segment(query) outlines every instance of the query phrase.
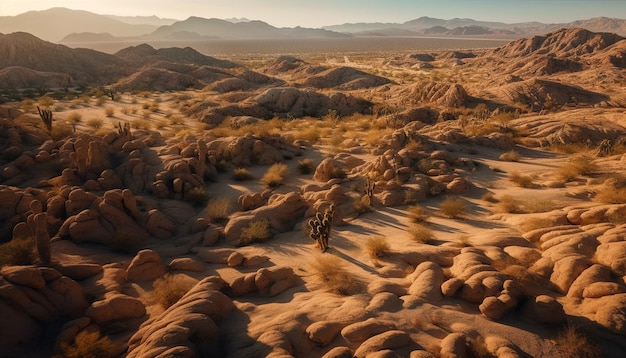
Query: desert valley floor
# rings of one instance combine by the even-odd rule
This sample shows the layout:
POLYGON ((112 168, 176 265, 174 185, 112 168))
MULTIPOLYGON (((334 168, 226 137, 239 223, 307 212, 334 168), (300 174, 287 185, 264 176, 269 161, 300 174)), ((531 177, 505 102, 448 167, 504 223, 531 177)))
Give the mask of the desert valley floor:
POLYGON ((0 357, 624 357, 626 350, 626 39, 613 34, 566 29, 511 42, 497 48, 346 55, 264 56, 227 59, 208 57, 190 48, 134 46, 109 54, 54 45, 25 34, 0 35, 0 49, 23 62, 0 71, 0 357), (46 50, 48 63, 34 63, 25 52, 46 50))

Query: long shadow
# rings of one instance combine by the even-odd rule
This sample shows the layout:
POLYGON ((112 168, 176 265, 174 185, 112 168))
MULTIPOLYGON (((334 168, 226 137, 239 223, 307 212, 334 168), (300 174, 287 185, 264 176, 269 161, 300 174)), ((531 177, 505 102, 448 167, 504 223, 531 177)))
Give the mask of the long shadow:
POLYGON ((333 254, 357 266, 370 273, 380 276, 380 275, 375 269, 368 265, 354 258, 349 256, 333 247, 329 247, 327 251, 327 253, 333 254))

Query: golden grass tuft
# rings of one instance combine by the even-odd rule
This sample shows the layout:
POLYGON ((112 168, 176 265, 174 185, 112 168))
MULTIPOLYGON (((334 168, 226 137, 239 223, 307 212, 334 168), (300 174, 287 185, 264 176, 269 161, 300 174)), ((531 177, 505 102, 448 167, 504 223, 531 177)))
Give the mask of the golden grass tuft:
POLYGON ((391 252, 390 246, 386 238, 382 236, 375 236, 367 239, 365 243, 365 247, 364 248, 366 252, 371 259, 375 259, 389 255, 391 252))
POLYGON ((263 219, 250 222, 247 226, 242 229, 240 239, 240 244, 244 245, 249 244, 255 242, 259 242, 264 241, 270 238, 271 236, 270 226, 268 221, 263 219))
POLYGON ((619 175, 614 175, 605 180, 604 183, 599 187, 594 198, 594 200, 604 203, 615 204, 622 204, 626 203, 626 177, 619 175))
POLYGON ((565 182, 574 180, 581 175, 588 175, 598 170, 598 167, 593 158, 587 155, 582 154, 573 157, 566 163, 557 170, 555 175, 557 179, 565 182))
POLYGON ((86 121, 86 125, 95 129, 101 129, 104 123, 102 119, 100 118, 92 118, 86 121))
POLYGON ((299 173, 304 175, 313 173, 315 170, 315 165, 312 159, 306 158, 299 161, 298 162, 297 169, 299 173))
POLYGON ((590 338, 577 327, 572 324, 568 324, 566 328, 561 332, 554 341, 556 353, 558 354, 554 357, 570 357, 599 358, 603 356, 602 350, 590 340, 590 338))
POLYGON ((515 162, 519 161, 521 156, 518 152, 514 150, 510 150, 501 154, 498 159, 501 161, 515 162))
POLYGON ((316 257, 314 261, 310 264, 313 271, 323 286, 330 292, 346 296, 360 293, 363 289, 363 285, 358 278, 349 272, 345 266, 345 262, 335 256, 327 255, 321 255, 316 257))
POLYGON ((33 238, 17 238, 10 241, 0 244, 0 267, 4 266, 21 265, 31 265, 36 262, 35 245, 33 238))
POLYGON ((196 282, 191 278, 182 274, 167 274, 162 277, 155 280, 153 284, 154 290, 151 292, 154 299, 163 309, 167 309, 183 297, 193 286, 196 282))
POLYGON ((429 211, 422 206, 417 204, 415 205, 409 206, 407 209, 407 215, 413 223, 423 223, 427 221, 430 216, 430 215, 429 211))
POLYGON ((420 243, 426 244, 430 242, 434 239, 434 234, 432 229, 428 225, 421 223, 413 223, 409 228, 409 233, 414 241, 420 243))
POLYGON ((250 171, 246 168, 235 168, 233 172, 232 179, 236 181, 245 181, 253 179, 253 176, 250 171))
POLYGON ((523 175, 516 171, 511 171, 508 176, 508 179, 516 185, 523 188, 531 188, 535 186, 532 176, 523 175))
POLYGON ((114 109, 112 107, 108 107, 104 109, 105 115, 105 116, 109 118, 114 117, 114 113, 115 113, 114 109))
POLYGON ((72 344, 62 344, 61 348, 62 354, 53 357, 74 358, 84 358, 88 357, 107 358, 117 357, 119 352, 115 344, 106 336, 101 336, 100 331, 93 331, 83 330, 77 334, 72 344))
POLYGON ((286 179, 288 172, 288 168, 286 164, 280 163, 275 164, 271 165, 261 179, 261 183, 269 187, 277 187, 283 184, 286 179))
POLYGON ((458 218, 466 214, 467 209, 465 204, 463 200, 457 197, 448 197, 440 204, 439 208, 439 212, 443 215, 452 219, 458 218))
POLYGON ((550 226, 554 226, 552 220, 548 218, 529 218, 524 221, 520 226, 520 228, 523 232, 527 232, 538 229, 552 227, 550 226))
POLYGON ((512 196, 508 195, 504 195, 499 199, 497 207, 498 211, 506 213, 523 213, 522 206, 522 202, 512 196))
POLYGON ((212 199, 208 201, 206 209, 206 214, 211 222, 221 222, 226 221, 233 212, 233 203, 227 198, 218 198, 216 199, 212 199))

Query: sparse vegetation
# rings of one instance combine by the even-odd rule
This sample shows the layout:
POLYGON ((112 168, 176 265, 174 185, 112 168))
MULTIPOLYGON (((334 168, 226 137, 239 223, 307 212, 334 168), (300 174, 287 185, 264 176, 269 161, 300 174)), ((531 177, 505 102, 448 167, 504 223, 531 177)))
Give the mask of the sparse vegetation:
POLYGON ((434 239, 434 235, 433 231, 427 224, 419 223, 413 223, 409 228, 409 232, 413 240, 419 243, 427 244, 434 239))
POLYGON ((505 152, 499 156, 499 159, 500 161, 517 162, 519 161, 521 156, 520 155, 517 151, 513 150, 511 150, 506 152, 505 152))
POLYGON ((538 229, 545 228, 553 226, 552 220, 548 218, 530 218, 526 220, 525 220, 520 226, 523 232, 527 232, 538 229))
POLYGON ((221 222, 227 220, 233 211, 233 206, 231 202, 228 198, 218 198, 209 200, 206 209, 206 214, 209 219, 213 222, 221 222))
POLYGON ((91 118, 86 121, 86 124, 90 127, 94 128, 95 129, 101 129, 104 123, 102 119, 98 118, 91 118))
POLYGON ((367 203, 368 202, 361 199, 358 199, 353 202, 353 207, 357 213, 357 214, 361 215, 372 211, 372 209, 371 205, 367 203))
POLYGON ((466 214, 467 209, 465 204, 463 200, 457 197, 448 197, 440 204, 439 208, 439 212, 443 215, 450 218, 455 219, 460 217, 466 214))
POLYGON ((241 230, 240 243, 243 245, 249 244, 255 242, 265 241, 271 237, 270 226, 268 220, 254 220, 241 230))
POLYGON ((315 169, 314 161, 308 158, 306 158, 299 161, 298 164, 297 168, 299 173, 304 175, 313 173, 315 169))
POLYGON ((511 171, 508 176, 508 179, 516 185, 523 188, 531 188, 535 185, 532 177, 527 175, 523 175, 516 171, 511 171))
POLYGON ((387 240, 384 236, 375 236, 367 239, 365 243, 365 250, 371 259, 377 259, 381 257, 387 256, 391 251, 390 246, 387 240))
POLYGON ((569 357, 592 358, 599 358, 603 356, 602 350, 596 345, 590 339, 581 329, 570 323, 563 330, 554 341, 556 350, 558 354, 557 357, 564 358, 569 357))
POLYGON ((581 175, 587 175, 592 173, 598 170, 597 165, 592 157, 583 154, 572 157, 567 163, 562 166, 557 170, 556 175, 557 179, 565 182, 574 180, 581 175))
POLYGON ((201 207, 205 205, 208 199, 208 195, 204 187, 197 187, 193 188, 186 193, 184 199, 195 207, 201 207))
POLYGON ((335 256, 325 255, 320 255, 311 263, 311 267, 322 285, 330 292, 345 296, 360 293, 363 288, 363 284, 359 281, 357 277, 350 273, 345 267, 345 263, 339 258, 335 256))
POLYGON ((167 309, 183 297, 194 285, 194 280, 187 276, 182 274, 167 274, 160 278, 159 278, 154 281, 152 295, 154 299, 163 309, 167 309))
POLYGON ((407 214, 411 221, 415 223, 423 223, 427 221, 430 216, 430 215, 429 211, 422 206, 420 205, 412 205, 407 208, 407 214))
POLYGON ((88 358, 110 358, 117 357, 119 353, 116 346, 108 336, 102 336, 99 331, 95 331, 83 330, 77 334, 72 344, 63 344, 61 348, 62 354, 54 357, 59 358, 88 358))
POLYGON ((286 164, 280 163, 275 164, 271 165, 261 179, 261 183, 267 186, 272 188, 277 187, 283 184, 286 179, 288 172, 288 168, 286 164))
POLYGON ((254 178, 250 171, 246 168, 235 168, 233 172, 233 174, 232 179, 236 181, 245 181, 250 180, 254 178))
POLYGON ((5 243, 0 244, 0 267, 10 265, 31 265, 36 261, 35 246, 34 240, 31 238, 17 238, 5 243))

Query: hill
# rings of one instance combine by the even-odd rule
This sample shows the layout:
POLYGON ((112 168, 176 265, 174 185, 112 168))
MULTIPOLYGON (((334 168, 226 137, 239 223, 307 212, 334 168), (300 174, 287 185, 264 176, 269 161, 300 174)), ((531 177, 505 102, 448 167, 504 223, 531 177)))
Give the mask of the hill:
POLYGON ((158 26, 141 24, 129 24, 106 16, 93 13, 87 11, 75 10, 64 8, 52 8, 44 11, 32 11, 15 16, 8 16, 0 17, 0 33, 27 32, 47 41, 58 42, 69 34, 77 32, 109 33, 115 36, 137 36, 152 32, 158 26))

